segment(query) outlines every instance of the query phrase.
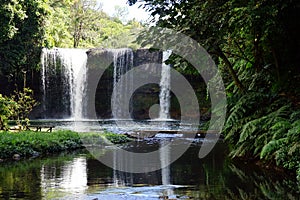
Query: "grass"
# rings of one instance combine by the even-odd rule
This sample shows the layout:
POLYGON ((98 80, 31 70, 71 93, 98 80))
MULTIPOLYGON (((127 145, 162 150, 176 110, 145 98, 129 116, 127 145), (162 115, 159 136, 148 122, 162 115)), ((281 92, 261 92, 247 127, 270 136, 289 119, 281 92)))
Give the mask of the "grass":
POLYGON ((18 154, 22 157, 30 157, 38 155, 43 155, 61 152, 62 151, 79 149, 80 148, 84 148, 83 144, 96 145, 105 144, 108 140, 112 143, 123 143, 131 140, 124 135, 121 135, 107 132, 101 133, 78 133, 70 131, 55 131, 51 133, 27 131, 21 132, 0 132, 0 159, 12 158, 14 154, 18 154))

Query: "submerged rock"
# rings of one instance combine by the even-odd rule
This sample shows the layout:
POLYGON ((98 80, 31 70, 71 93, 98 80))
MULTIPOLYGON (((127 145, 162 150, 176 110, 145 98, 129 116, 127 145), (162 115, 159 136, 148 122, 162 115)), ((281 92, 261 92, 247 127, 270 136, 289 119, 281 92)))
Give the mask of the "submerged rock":
POLYGON ((40 153, 35 151, 32 153, 32 157, 30 158, 35 158, 40 156, 40 153))

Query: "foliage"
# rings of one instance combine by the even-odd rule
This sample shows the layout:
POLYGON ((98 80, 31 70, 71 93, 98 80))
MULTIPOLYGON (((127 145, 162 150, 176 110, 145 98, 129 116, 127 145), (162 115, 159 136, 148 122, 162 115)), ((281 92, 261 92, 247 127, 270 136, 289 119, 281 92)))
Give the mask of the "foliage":
MULTIPOLYGON (((225 0, 216 1, 200 0, 185 0, 181 1, 173 0, 143 0, 145 9, 151 13, 153 20, 158 26, 170 28, 193 38, 208 51, 230 79, 228 85, 233 81, 234 85, 238 88, 238 92, 244 92, 248 89, 240 78, 238 72, 247 70, 252 68, 258 72, 266 67, 272 76, 277 79, 273 84, 274 89, 281 86, 297 78, 298 70, 295 63, 297 59, 294 51, 297 49, 294 42, 299 40, 294 31, 299 24, 290 21, 297 15, 297 0, 285 1, 281 0, 275 2, 271 0, 248 1, 244 0, 240 1, 234 0, 229 1, 225 0), (289 34, 289 39, 286 38, 289 34)), ((187 62, 177 56, 173 55, 171 59, 174 63, 174 66, 181 66, 187 62)), ((137 0, 128 0, 132 5, 137 0)))
POLYGON ((122 143, 130 141, 130 139, 124 135, 121 135, 108 132, 100 133, 78 133, 70 131, 55 131, 51 133, 27 131, 13 133, 15 132, 4 132, 0 133, 0 158, 12 158, 13 154, 18 154, 24 157, 28 157, 33 156, 39 154, 47 154, 52 153, 81 148, 85 148, 83 145, 88 141, 95 145, 104 144, 106 139, 107 140, 113 143, 122 143), (83 144, 82 141, 86 142, 83 144))
POLYGON ((125 143, 131 141, 131 139, 130 139, 126 136, 121 134, 117 134, 108 132, 105 132, 103 136, 109 141, 114 144, 118 144, 125 143))
POLYGON ((36 101, 33 97, 33 91, 29 88, 23 88, 23 92, 18 92, 16 89, 11 97, 3 97, 0 93, 0 130, 4 130, 2 129, 8 130, 7 120, 16 120, 16 122, 19 127, 19 129, 25 129, 28 124, 29 126, 29 114, 38 103, 36 101))
POLYGON ((48 14, 48 9, 47 0, 10 0, 6 1, 1 1, 0 6, 0 16, 1 20, 0 31, 0 64, 1 70, 0 74, 4 75, 7 81, 13 82, 15 84, 22 86, 24 78, 24 73, 28 72, 29 73, 34 71, 38 68, 40 49, 44 40, 44 32, 43 27, 45 18, 48 14))
POLYGON ((69 29, 70 24, 70 20, 65 20, 69 18, 71 12, 70 8, 73 2, 73 1, 69 0, 65 1, 53 0, 49 2, 49 7, 50 13, 48 17, 46 18, 45 23, 45 39, 44 46, 49 47, 72 47, 73 45, 72 35, 69 29))
POLYGON ((4 97, 0 93, 0 130, 7 130, 8 128, 7 120, 13 115, 13 113, 11 107, 15 102, 13 102, 10 98, 4 97))
POLYGON ((297 172, 299 178, 300 156, 300 126, 299 115, 300 111, 294 107, 292 103, 288 103, 286 98, 278 96, 277 97, 264 95, 264 98, 258 99, 256 95, 246 94, 231 109, 228 118, 225 129, 226 139, 231 145, 231 157, 242 157, 265 160, 287 169, 297 172), (244 99, 249 99, 246 101, 241 101, 244 99), (256 102, 256 104, 251 104, 251 102, 256 102))
POLYGON ((9 0, 0 2, 0 18, 2 23, 0 25, 0 77, 1 93, 9 93, 15 89, 26 87, 25 83, 29 83, 31 88, 38 84, 38 80, 33 78, 39 69, 40 55, 42 47, 70 47, 82 48, 101 47, 113 48, 128 47, 138 48, 137 44, 133 42, 137 31, 142 25, 135 20, 131 21, 124 25, 119 19, 110 17, 102 11, 101 6, 99 7, 96 0, 66 0, 62 1, 58 0, 9 0))
POLYGON ((15 91, 11 98, 12 101, 15 102, 11 108, 13 114, 12 115, 11 120, 16 120, 18 126, 20 126, 20 127, 29 125, 29 114, 38 103, 36 101, 33 96, 33 91, 29 88, 23 88, 23 91, 21 92, 15 91))
POLYGON ((137 48, 138 46, 134 41, 136 30, 143 26, 135 20, 129 21, 125 24, 123 24, 119 17, 125 16, 126 12, 123 8, 116 8, 116 13, 114 17, 111 17, 104 13, 100 3, 100 6, 96 0, 75 0, 61 1, 51 0, 49 4, 50 4, 51 15, 47 19, 46 25, 45 27, 47 39, 45 45, 48 47, 68 47, 83 48, 100 47, 111 48, 132 47, 137 48))
POLYGON ((69 131, 59 131, 51 133, 36 132, 28 131, 23 132, 14 133, 8 132, 4 132, 0 134, 0 158, 12 158, 13 154, 18 154, 24 157, 32 156, 38 154, 44 154, 58 152, 64 150, 73 149, 81 147, 80 139, 77 133, 69 131))
POLYGON ((112 142, 110 143, 116 144, 125 143, 131 141, 131 139, 126 136, 121 134, 117 134, 105 131, 104 132, 98 133, 84 133, 80 134, 80 138, 81 138, 84 144, 84 145, 93 146, 106 145, 104 144, 112 142))
MULTIPOLYGON (((245 157, 249 159, 261 159, 273 162, 282 167, 299 172, 300 157, 299 152, 299 128, 297 122, 299 118, 299 59, 296 54, 299 54, 299 27, 299 23, 292 19, 299 18, 299 2, 295 0, 287 1, 260 0, 256 1, 252 0, 222 0, 218 1, 202 0, 143 0, 145 9, 151 13, 158 26, 170 28, 193 38, 211 54, 221 71, 224 81, 228 98, 228 115, 224 133, 231 148, 231 156, 236 157, 245 157)), ((193 71, 192 67, 183 59, 173 54, 169 60, 177 69, 184 65, 183 71, 193 71)), ((128 0, 132 5, 137 0, 128 0)))

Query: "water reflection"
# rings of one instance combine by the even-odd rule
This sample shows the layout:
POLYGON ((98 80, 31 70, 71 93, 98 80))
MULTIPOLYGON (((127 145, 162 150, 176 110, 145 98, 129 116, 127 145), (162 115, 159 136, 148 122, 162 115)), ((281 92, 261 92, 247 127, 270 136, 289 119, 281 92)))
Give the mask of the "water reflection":
MULTIPOLYGON (((226 153, 226 149, 222 143, 219 143, 211 154, 201 160, 197 157, 200 146, 195 143, 182 157, 172 164, 160 170, 152 172, 138 174, 126 173, 111 169, 93 158, 88 152, 78 152, 74 154, 67 154, 51 158, 13 163, 0 164, 0 199, 102 199, 157 199, 161 198, 178 199, 286 199, 300 199, 299 188, 294 179, 285 174, 275 173, 269 170, 266 171, 256 167, 249 163, 234 163, 225 157, 226 153)), ((171 148, 160 152, 160 163, 163 167, 172 153, 171 148)), ((147 141, 143 142, 152 148, 166 145, 164 144, 169 141, 159 140, 149 145, 147 141)), ((124 163, 114 163, 117 165, 131 165, 130 159, 124 159, 124 163)), ((111 151, 111 149, 104 149, 98 155, 105 155, 107 151, 111 151)), ((145 144, 139 143, 139 147, 145 144)), ((134 148, 132 143, 130 148, 134 148)))
MULTIPOLYGON (((161 169, 161 173, 162 185, 165 186, 171 185, 171 181, 170 180, 171 176, 170 171, 170 167, 169 163, 171 163, 170 156, 170 146, 166 145, 168 144, 168 140, 164 139, 160 142, 161 149, 160 147, 160 157, 161 169), (161 148, 164 147, 166 148, 161 148)), ((172 188, 168 188, 166 191, 166 195, 165 193, 164 196, 169 197, 174 195, 172 188)))
POLYGON ((84 193, 87 188, 87 166, 86 157, 79 157, 74 159, 71 161, 67 162, 63 165, 59 167, 51 165, 42 165, 41 170, 41 188, 42 192, 46 197, 50 197, 52 192, 59 191, 63 193, 67 193, 71 194, 76 193, 80 194, 84 193))

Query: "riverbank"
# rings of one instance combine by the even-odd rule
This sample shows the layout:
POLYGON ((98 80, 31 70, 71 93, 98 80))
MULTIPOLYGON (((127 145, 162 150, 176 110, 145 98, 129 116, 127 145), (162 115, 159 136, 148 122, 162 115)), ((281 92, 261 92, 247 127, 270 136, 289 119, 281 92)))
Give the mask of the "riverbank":
POLYGON ((71 131, 55 131, 51 133, 43 132, 26 131, 18 132, 9 132, 0 132, 0 160, 2 161, 7 159, 11 159, 18 160, 22 158, 27 158, 50 154, 77 149, 84 148, 83 139, 85 144, 95 145, 102 144, 109 141, 112 143, 122 143, 130 141, 130 140, 127 136, 123 135, 116 134, 108 132, 98 133, 78 133, 71 131))

